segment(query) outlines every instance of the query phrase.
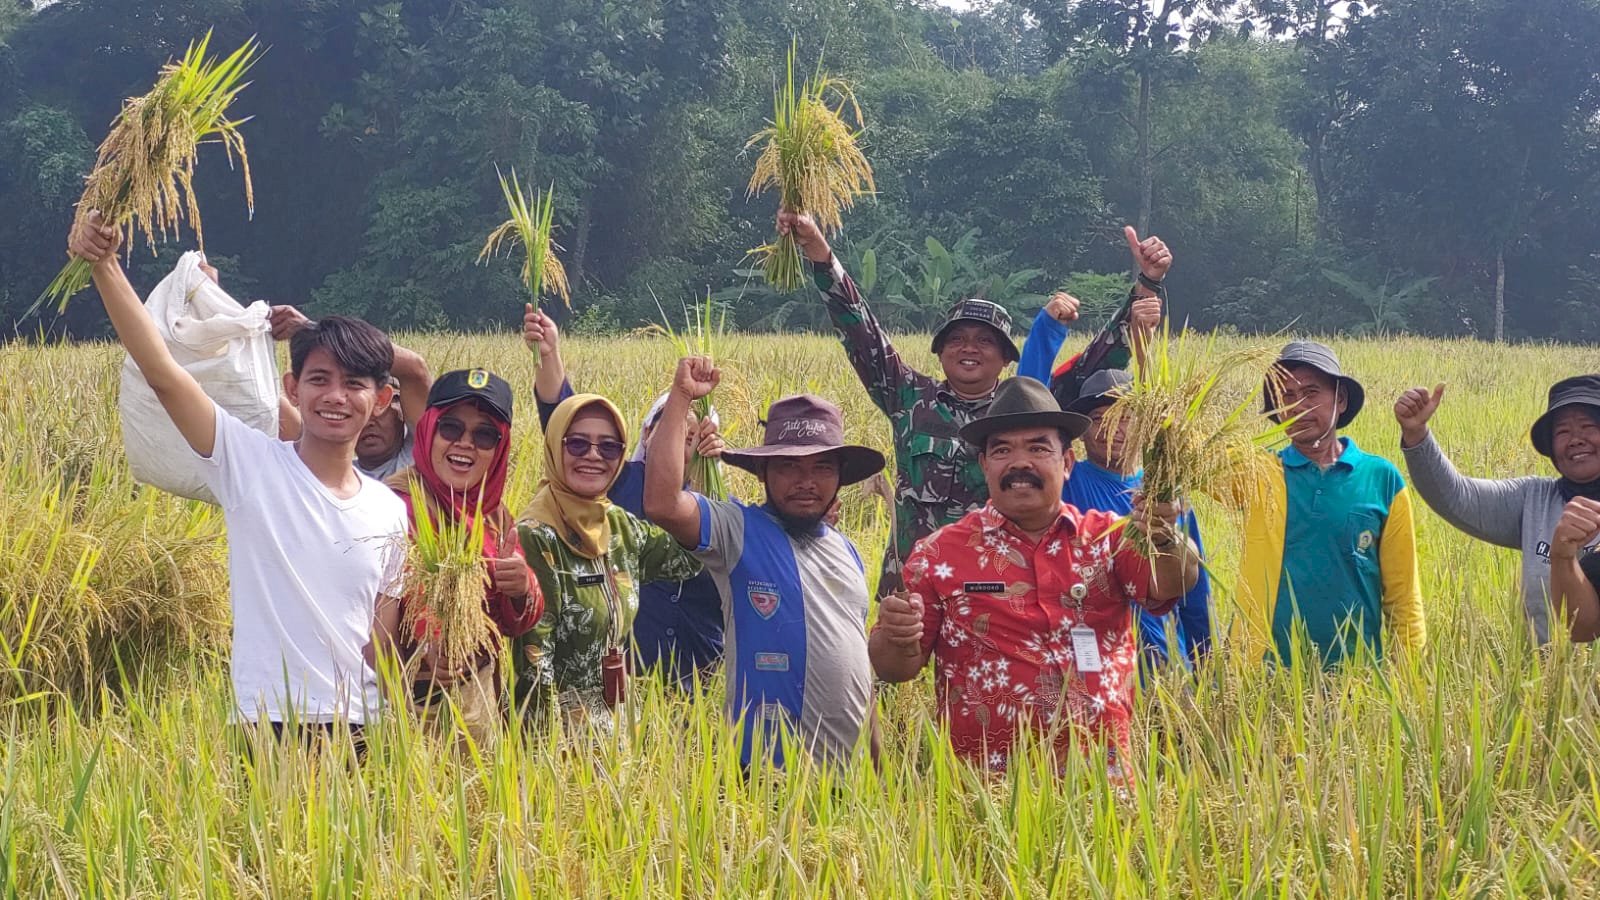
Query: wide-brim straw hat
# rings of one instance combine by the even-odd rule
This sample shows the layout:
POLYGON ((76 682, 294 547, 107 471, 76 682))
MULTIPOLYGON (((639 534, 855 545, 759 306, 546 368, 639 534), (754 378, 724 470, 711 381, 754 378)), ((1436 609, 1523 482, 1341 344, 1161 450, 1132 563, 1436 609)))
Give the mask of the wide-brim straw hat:
POLYGON ((886 459, 882 453, 866 446, 849 444, 844 441, 842 415, 837 406, 815 395, 803 394, 784 398, 773 403, 768 411, 763 444, 756 447, 724 451, 721 458, 729 464, 759 476, 766 462, 774 458, 791 458, 837 453, 840 458, 840 485, 845 486, 868 479, 886 466, 886 459))
POLYGON ((961 438, 981 450, 990 436, 997 433, 1028 428, 1050 428, 1062 431, 1067 442, 1088 430, 1091 421, 1082 414, 1061 409, 1054 396, 1044 384, 1030 377, 1018 376, 1001 381, 985 415, 970 422, 959 431, 961 438))

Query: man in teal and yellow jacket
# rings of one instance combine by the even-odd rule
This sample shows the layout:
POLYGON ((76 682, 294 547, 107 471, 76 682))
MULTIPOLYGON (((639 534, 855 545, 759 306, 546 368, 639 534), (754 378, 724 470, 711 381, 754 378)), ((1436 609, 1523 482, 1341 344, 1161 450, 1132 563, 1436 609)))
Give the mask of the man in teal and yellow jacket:
POLYGON ((1362 452, 1351 439, 1338 434, 1362 409, 1365 391, 1356 380, 1343 373, 1332 349, 1320 343, 1296 340, 1285 347, 1275 364, 1279 383, 1267 386, 1267 407, 1277 417, 1294 417, 1288 429, 1291 445, 1278 453, 1283 465, 1247 509, 1238 590, 1241 638, 1249 658, 1275 658, 1284 664, 1294 661, 1293 636, 1301 629, 1324 666, 1336 665, 1364 642, 1376 658, 1385 654, 1385 628, 1407 652, 1421 651, 1427 634, 1418 579, 1412 497, 1399 470, 1388 460, 1362 452))

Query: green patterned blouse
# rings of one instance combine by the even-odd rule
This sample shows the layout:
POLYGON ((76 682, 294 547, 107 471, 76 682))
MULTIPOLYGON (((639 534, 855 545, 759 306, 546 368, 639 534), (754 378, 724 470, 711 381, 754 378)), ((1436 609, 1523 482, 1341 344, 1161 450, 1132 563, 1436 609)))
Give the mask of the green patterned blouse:
POLYGON ((562 712, 570 719, 587 720, 606 728, 612 719, 603 697, 601 662, 608 645, 625 648, 639 602, 639 586, 656 580, 681 581, 700 573, 701 564, 669 534, 613 505, 607 512, 611 535, 608 555, 596 561, 574 554, 550 525, 525 521, 518 526, 523 549, 540 587, 545 603, 543 615, 532 630, 514 641, 517 706, 536 721, 544 719, 550 696, 559 696, 562 712), (614 578, 605 577, 608 563, 614 578), (614 600, 609 585, 615 583, 614 600))

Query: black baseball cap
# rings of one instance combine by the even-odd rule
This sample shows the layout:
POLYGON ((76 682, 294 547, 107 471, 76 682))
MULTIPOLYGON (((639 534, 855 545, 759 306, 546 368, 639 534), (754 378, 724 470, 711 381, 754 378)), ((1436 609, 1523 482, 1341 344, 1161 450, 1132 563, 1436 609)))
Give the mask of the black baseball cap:
POLYGON ((450 370, 435 380, 428 394, 427 404, 430 408, 448 406, 465 399, 477 400, 507 424, 512 424, 513 394, 508 382, 483 368, 450 370))

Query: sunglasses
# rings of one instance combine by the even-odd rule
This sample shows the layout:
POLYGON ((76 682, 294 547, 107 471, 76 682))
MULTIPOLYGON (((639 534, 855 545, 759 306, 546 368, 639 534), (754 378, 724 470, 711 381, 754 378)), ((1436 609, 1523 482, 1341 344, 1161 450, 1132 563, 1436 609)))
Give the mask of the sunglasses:
POLYGON ((595 442, 580 436, 569 436, 562 439, 562 444, 568 454, 576 458, 581 458, 587 456, 592 448, 597 449, 601 459, 608 461, 615 461, 621 458, 625 450, 625 445, 620 441, 608 438, 595 442))
MULTIPOLYGON (((475 448, 486 451, 495 449, 501 441, 501 434, 499 430, 487 425, 482 425, 473 429, 471 433, 471 442, 475 448)), ((467 431, 464 422, 453 418, 445 417, 438 420, 435 430, 438 436, 451 443, 458 441, 467 431)))

